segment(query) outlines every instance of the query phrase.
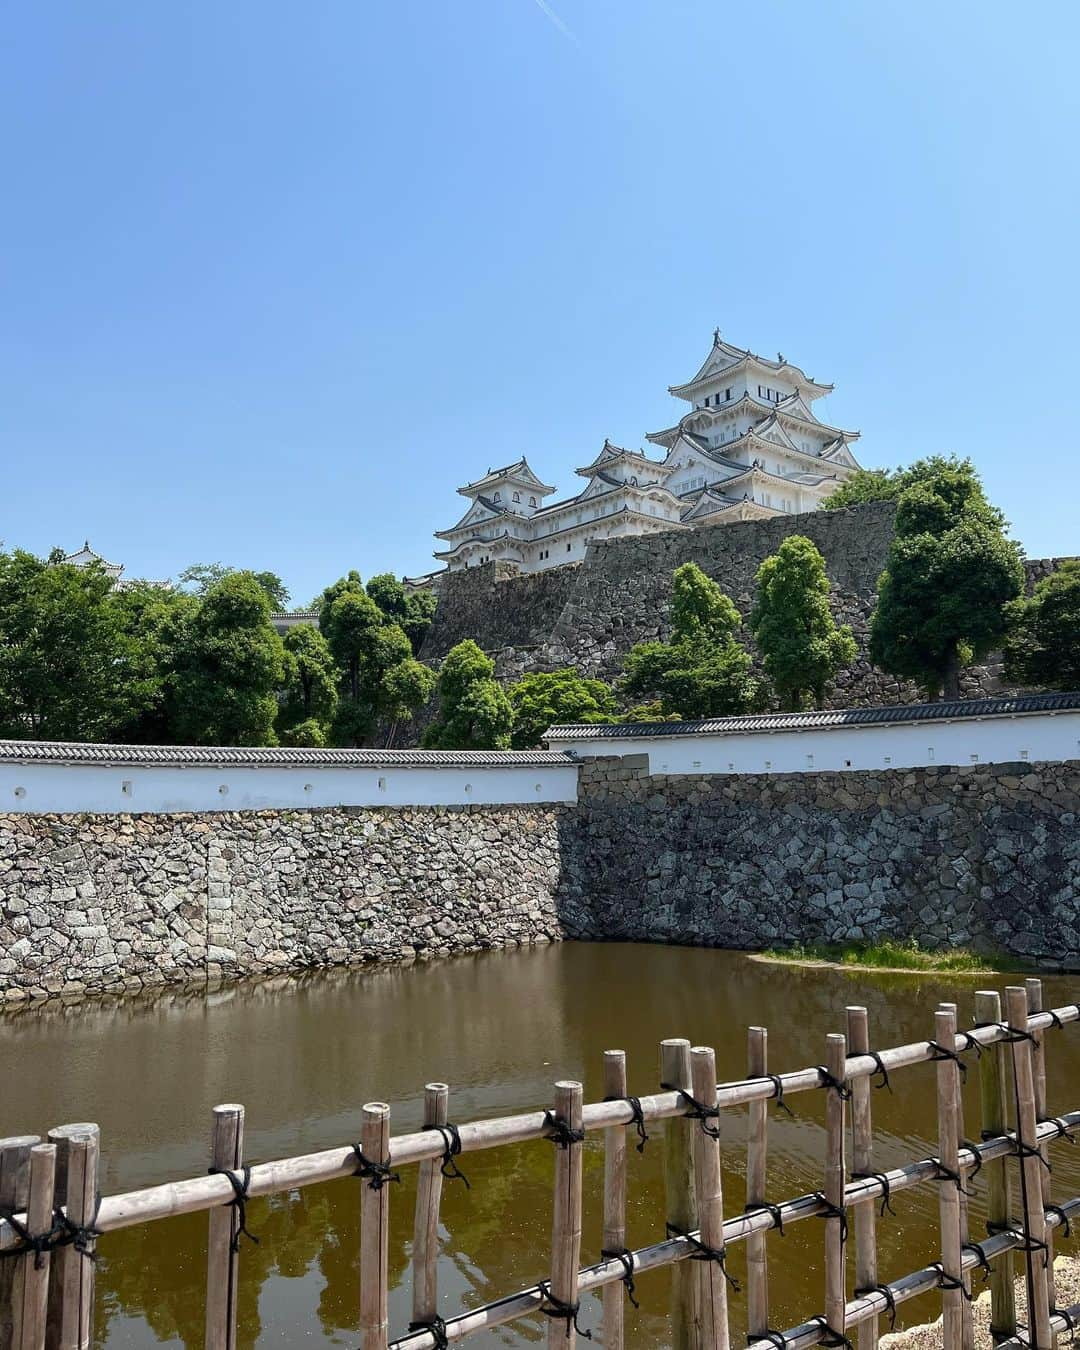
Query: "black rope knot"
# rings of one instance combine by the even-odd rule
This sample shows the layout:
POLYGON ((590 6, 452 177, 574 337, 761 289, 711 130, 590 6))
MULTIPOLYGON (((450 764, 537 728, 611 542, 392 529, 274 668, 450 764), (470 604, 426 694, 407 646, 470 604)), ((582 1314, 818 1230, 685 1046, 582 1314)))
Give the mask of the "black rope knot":
POLYGON ((360 1144, 356 1143, 352 1146, 357 1162, 354 1175, 366 1181, 372 1190, 379 1191, 390 1182, 401 1183, 400 1175, 392 1170, 388 1161, 384 1163, 367 1158, 360 1144))
POLYGON ((961 1251, 973 1251, 976 1256, 976 1269, 981 1271, 983 1284, 987 1283, 993 1271, 984 1247, 980 1242, 969 1241, 962 1244, 961 1251))
POLYGON ((835 1205, 827 1199, 822 1191, 812 1192, 812 1198, 818 1202, 824 1208, 816 1216, 825 1219, 839 1219, 841 1226, 841 1243, 846 1243, 848 1235, 848 1223, 846 1211, 842 1206, 835 1205))
POLYGON ((1071 1225, 1069 1217, 1064 1208, 1059 1205, 1053 1204, 1048 1204, 1045 1206, 1046 1212, 1057 1216, 1063 1229, 1063 1236, 1068 1239, 1071 1234, 1071 1225))
POLYGON ((782 1078, 779 1074, 769 1074, 764 1076, 773 1085, 773 1095, 776 1101, 777 1110, 782 1110, 787 1114, 793 1118, 794 1114, 784 1100, 784 1090, 782 1078))
POLYGON ((668 1091, 674 1091, 679 1095, 687 1108, 684 1114, 687 1118, 698 1120, 703 1132, 711 1138, 718 1140, 720 1136, 720 1131, 718 1127, 708 1125, 708 1121, 718 1119, 720 1115, 720 1108, 716 1106, 710 1107, 694 1098, 691 1094, 683 1089, 667 1083, 661 1083, 661 1088, 668 1091))
POLYGON ((665 1224, 668 1238, 683 1238, 693 1250, 689 1260, 712 1261, 719 1265, 725 1279, 736 1293, 741 1289, 739 1282, 726 1269, 726 1247, 713 1248, 689 1232, 669 1223, 665 1224))
POLYGON ((935 1157, 931 1159, 936 1168, 935 1179, 950 1182, 954 1184, 959 1193, 966 1196, 971 1193, 963 1186, 963 1179, 959 1171, 946 1167, 940 1159, 935 1157))
POLYGON ((41 1270, 45 1258, 53 1249, 63 1244, 62 1233, 54 1214, 50 1228, 44 1232, 34 1235, 10 1212, 1 1212, 0 1216, 9 1224, 20 1240, 20 1245, 0 1251, 0 1257, 6 1258, 19 1257, 33 1253, 35 1270, 41 1270))
POLYGON ((962 1138, 959 1142, 961 1148, 970 1151, 974 1157, 974 1163, 968 1171, 968 1178, 969 1183, 974 1183, 975 1179, 982 1168, 983 1162, 981 1151, 976 1143, 966 1138, 962 1138))
POLYGON ((964 1040, 964 1050, 973 1050, 977 1058, 981 1058, 985 1048, 970 1032, 964 1030, 956 1032, 957 1036, 964 1040))
POLYGON ((852 1171, 851 1176, 853 1180, 872 1180, 878 1182, 882 1189, 882 1199, 879 1214, 883 1219, 887 1211, 892 1217, 897 1217, 896 1213, 891 1204, 891 1183, 887 1174, 883 1172, 874 1172, 852 1171))
MULTIPOLYGON (((408 1332, 427 1332, 431 1334, 434 1340, 435 1350, 448 1350, 449 1344, 445 1320, 436 1313, 430 1320, 409 1321, 408 1326, 408 1332)), ((427 1128, 439 1128, 433 1126, 427 1128)))
POLYGON ((775 1350, 787 1350, 789 1343, 788 1339, 782 1332, 766 1327, 758 1337, 747 1336, 748 1345, 752 1345, 756 1339, 767 1341, 777 1348, 775 1350))
POLYGON ((972 1292, 966 1288, 962 1275, 955 1277, 947 1274, 941 1262, 932 1263, 931 1268, 938 1272, 938 1285, 944 1291, 958 1290, 966 1301, 972 1301, 972 1292))
POLYGON ((881 1079, 872 1085, 877 1089, 886 1089, 892 1094, 891 1084, 888 1071, 883 1062, 880 1053, 872 1050, 866 1050, 863 1054, 874 1061, 876 1068, 871 1077, 881 1079))
POLYGON ((635 1127, 640 1141, 634 1146, 639 1153, 643 1153, 645 1146, 649 1139, 640 1100, 637 1096, 618 1097, 614 1096, 605 1096, 604 1101, 624 1101, 629 1104, 632 1112, 631 1122, 635 1127))
POLYGON ((1031 1157, 1037 1159, 1046 1169, 1048 1173, 1052 1172, 1052 1167, 1048 1159, 1044 1157, 1038 1146, 1030 1144, 1017 1137, 1014 1142, 1015 1156, 1021 1159, 1031 1157))
POLYGON ((1075 1146, 1076 1142, 1071 1132, 1072 1127, 1067 1124, 1062 1117, 1043 1117, 1038 1120, 1038 1125, 1048 1125, 1053 1127, 1052 1139, 1063 1139, 1068 1143, 1075 1146))
POLYGON ((607 1260, 618 1259, 622 1265, 624 1273, 620 1278, 625 1287, 628 1299, 635 1309, 641 1307, 635 1296, 634 1265, 633 1254, 626 1248, 618 1249, 601 1249, 601 1257, 607 1260))
POLYGON ((101 1195, 98 1191, 95 1200, 95 1206, 88 1224, 78 1224, 59 1208, 54 1211, 54 1228, 62 1232, 62 1241, 56 1245, 69 1245, 82 1257, 92 1263, 97 1263, 97 1254, 92 1245, 96 1239, 104 1235, 95 1227, 101 1203, 101 1195))
POLYGON ((748 1215, 757 1212, 766 1212, 770 1214, 772 1221, 772 1227, 776 1228, 781 1236, 785 1236, 782 1212, 782 1206, 765 1201, 755 1203, 747 1203, 743 1211, 748 1215))
POLYGON ((230 1250, 234 1253, 239 1252, 241 1236, 245 1236, 258 1246, 260 1240, 246 1228, 246 1208, 251 1170, 250 1165, 242 1164, 238 1172, 225 1168, 210 1167, 207 1175, 222 1175, 227 1178, 234 1192, 234 1197, 228 1204, 236 1209, 238 1220, 238 1226, 230 1242, 230 1250))
POLYGON ((856 1298, 863 1298, 875 1293, 881 1294, 886 1304, 886 1314, 889 1318, 890 1331, 895 1329, 897 1310, 895 1296, 891 1286, 885 1283, 871 1284, 854 1288, 854 1294, 856 1298))
POLYGON ((837 1093, 840 1099, 844 1101, 850 1100, 852 1093, 850 1087, 831 1073, 825 1065, 817 1065, 816 1069, 822 1080, 822 1086, 837 1093))
POLYGON ((967 1073, 967 1066, 960 1054, 937 1041, 931 1039, 928 1043, 931 1048, 931 1061, 941 1061, 950 1060, 958 1066, 962 1080, 966 1083, 967 1073))
POLYGON ((852 1343, 844 1333, 833 1328, 829 1324, 826 1317, 819 1315, 808 1320, 812 1323, 820 1326, 822 1333, 818 1343, 827 1347, 841 1347, 845 1350, 854 1350, 852 1343))
POLYGON ((584 1128, 573 1129, 568 1121, 549 1110, 544 1111, 544 1128, 550 1132, 546 1137, 560 1148, 569 1148, 572 1144, 584 1142, 585 1132, 584 1128))
POLYGON ((462 1144, 458 1127, 450 1122, 443 1125, 433 1124, 423 1127, 427 1130, 437 1131, 443 1139, 444 1149, 440 1166, 440 1174, 447 1179, 459 1179, 464 1183, 466 1190, 470 1190, 471 1186, 467 1178, 458 1166, 455 1160, 462 1150, 462 1144))
POLYGON ((566 1324, 565 1336, 568 1341, 572 1329, 586 1340, 592 1340, 592 1332, 581 1328, 578 1321, 580 1302, 568 1303, 560 1299, 552 1293, 549 1281, 541 1281, 538 1287, 543 1299, 539 1310, 545 1316, 563 1320, 566 1324))

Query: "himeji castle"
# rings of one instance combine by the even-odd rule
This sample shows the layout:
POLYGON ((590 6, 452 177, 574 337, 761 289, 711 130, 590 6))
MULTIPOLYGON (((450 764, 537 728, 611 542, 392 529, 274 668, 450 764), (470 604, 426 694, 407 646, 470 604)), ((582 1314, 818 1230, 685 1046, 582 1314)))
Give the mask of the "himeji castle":
POLYGON ((507 561, 528 573, 581 560, 589 541, 811 511, 859 467, 849 447, 860 435, 821 422, 812 407, 835 386, 817 382, 780 354, 772 361, 724 341, 717 329, 707 359, 689 382, 669 387, 670 393, 690 406, 675 426, 649 434, 647 440, 664 452, 663 460, 606 442, 592 461, 575 470, 587 483, 577 495, 545 504, 555 489, 539 480, 523 457, 457 489, 470 503, 458 523, 435 534, 446 546, 434 553, 452 571, 492 561, 507 561))

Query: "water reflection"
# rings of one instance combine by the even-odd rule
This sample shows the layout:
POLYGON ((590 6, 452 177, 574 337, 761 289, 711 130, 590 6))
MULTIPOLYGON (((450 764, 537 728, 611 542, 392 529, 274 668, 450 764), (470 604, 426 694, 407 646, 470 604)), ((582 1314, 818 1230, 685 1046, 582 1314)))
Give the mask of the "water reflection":
MULTIPOLYGON (((208 995, 171 993, 23 1012, 2 1021, 0 1134, 18 1133, 73 1119, 96 1119, 102 1127, 105 1192, 198 1173, 207 1165, 210 1107, 234 1099, 247 1106, 247 1155, 250 1162, 340 1144, 357 1137, 360 1104, 373 1097, 391 1101, 396 1132, 419 1127, 423 1083, 440 1078, 451 1083, 451 1116, 459 1120, 544 1106, 557 1077, 582 1077, 587 1100, 601 1097, 602 1051, 614 1045, 628 1050, 631 1092, 654 1089, 658 1041, 673 1034, 715 1046, 722 1078, 743 1076, 747 1024, 769 1025, 771 1068, 788 1069, 821 1061, 826 1031, 842 1027, 845 1003, 867 1004, 875 1044, 895 1044, 930 1034, 937 1001, 953 997, 970 1022, 974 987, 982 980, 853 974, 760 965, 734 953, 625 944, 571 944, 404 968, 326 973, 302 979, 251 984, 208 995)), ((250 1204, 249 1223, 261 1242, 242 1246, 240 1340, 244 1348, 300 1335, 353 1345, 356 1337, 359 1197, 355 1182, 341 1181, 250 1204)), ((451 1182, 445 1187, 440 1282, 443 1315, 508 1293, 547 1274, 553 1148, 538 1143, 463 1158, 473 1190, 451 1182)), ((202 1344, 206 1216, 195 1215, 110 1235, 101 1245, 97 1342, 112 1349, 164 1343, 194 1347, 202 1344)), ((888 1168, 935 1151, 934 1070, 929 1064, 895 1075, 895 1094, 875 1092, 877 1165, 888 1168)), ((770 1135, 769 1191, 779 1200, 820 1186, 824 1106, 819 1093, 793 1097, 794 1119, 774 1112, 770 1135)), ((789 1325, 822 1303, 821 1226, 809 1220, 770 1238, 774 1325, 789 1325)), ((896 1196, 898 1218, 879 1225, 881 1273, 889 1279, 936 1257, 937 1194, 926 1187, 896 1196)), ((634 1247, 660 1239, 663 1229, 659 1139, 632 1162, 627 1238, 634 1247)), ((394 1332, 403 1331, 409 1315, 409 1262, 415 1168, 392 1196, 391 1311, 394 1332)), ((663 1346, 668 1275, 659 1271, 640 1279, 641 1312, 628 1308, 628 1338, 635 1346, 663 1346)), ((1048 1065, 1051 1109, 1074 1107, 1080 1062, 1080 1027, 1054 1034, 1048 1065)), ((744 1201, 745 1114, 733 1111, 723 1121, 726 1209, 735 1213, 744 1201)), ((583 1260, 596 1259, 600 1246, 602 1145, 591 1137, 586 1152, 583 1260)), ((476 1345, 519 1345, 539 1341, 544 1328, 524 1323, 476 1338, 476 1345)), ((1058 1196, 1076 1194, 1080 1168, 1060 1146, 1054 1162, 1058 1196)), ((1057 1003, 1075 1001, 1066 979, 1047 979, 1047 993, 1057 1003)), ((974 1074, 966 1099, 969 1133, 977 1129, 974 1074)), ((908 1320, 935 1312, 933 1298, 907 1305, 908 1320)), ((583 1323, 598 1325, 598 1304, 586 1299, 583 1323)), ((734 1332, 741 1335, 744 1302, 734 1299, 734 1332)), ((982 1191, 977 1187, 972 1224, 983 1222, 982 1191)), ((737 1247, 730 1266, 740 1276, 743 1250, 737 1247)))

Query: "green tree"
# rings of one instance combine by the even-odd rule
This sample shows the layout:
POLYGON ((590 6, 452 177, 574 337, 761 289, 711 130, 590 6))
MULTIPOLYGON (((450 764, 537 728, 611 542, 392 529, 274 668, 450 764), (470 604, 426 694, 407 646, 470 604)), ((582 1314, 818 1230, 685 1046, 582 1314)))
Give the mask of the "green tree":
POLYGON ((121 630, 127 640, 122 658, 116 669, 116 678, 125 695, 123 715, 115 730, 116 739, 127 743, 169 743, 173 733, 169 714, 175 697, 179 654, 185 647, 189 627, 199 609, 199 600, 193 595, 144 582, 133 582, 110 592, 107 602, 116 614, 121 630))
POLYGON ((279 734, 280 743, 285 746, 307 748, 323 748, 329 743, 325 725, 316 718, 311 718, 282 729, 279 734))
POLYGON ((340 699, 332 733, 336 745, 363 745, 380 721, 390 724, 391 738, 395 724, 412 716, 430 697, 435 680, 431 672, 414 660, 411 642, 398 624, 389 621, 354 571, 325 590, 319 605, 320 625, 340 674, 340 699))
POLYGON ((401 581, 388 572, 369 579, 366 588, 367 593, 375 602, 388 621, 399 625, 409 638, 414 654, 418 652, 424 637, 430 626, 437 604, 437 598, 433 591, 426 589, 408 592, 401 581))
POLYGON ((128 693, 119 674, 130 659, 130 644, 115 608, 108 603, 114 582, 97 563, 87 568, 46 563, 23 551, 0 554, 0 734, 14 738, 103 741, 111 738, 127 716, 128 693))
POLYGON ((826 573, 824 558, 811 540, 795 534, 784 540, 778 551, 763 562, 756 575, 757 591, 749 623, 762 653, 764 668, 786 710, 800 711, 811 697, 818 708, 823 708, 826 688, 839 671, 855 660, 857 648, 850 626, 837 626, 829 606, 830 583, 826 573))
MULTIPOLYGON (((178 583, 200 597, 204 596, 225 577, 236 573, 236 568, 218 562, 192 564, 179 574, 178 583)), ((273 612, 284 612, 288 604, 291 595, 281 578, 271 571, 253 571, 248 573, 266 594, 273 612)))
POLYGON ((937 482, 946 476, 972 483, 982 492, 971 459, 936 455, 913 462, 910 466, 899 466, 894 469, 859 469, 844 483, 820 503, 821 509, 840 509, 872 501, 896 500, 910 488, 921 484, 937 482))
POLYGON ((937 472, 907 488, 897 501, 896 528, 886 567, 878 583, 878 599, 871 621, 870 658, 885 671, 916 681, 930 700, 959 697, 959 676, 962 668, 1000 645, 1006 630, 1006 606, 1022 592, 1024 575, 1020 545, 1006 537, 1002 513, 988 503, 970 461, 938 460, 937 472))
POLYGON ((1033 596, 1012 601, 1007 609, 1008 635, 1006 642, 1004 671, 1007 679, 1019 684, 1072 691, 1080 688, 1080 559, 1071 559, 1062 563, 1057 571, 1037 584, 1033 596))
POLYGON ((728 596, 694 563, 686 563, 674 572, 671 608, 672 635, 670 641, 638 643, 627 655, 619 688, 625 698, 643 698, 648 702, 658 700, 663 717, 701 718, 751 711, 764 706, 766 692, 762 682, 751 675, 751 658, 735 636, 740 621, 738 611, 728 596))
POLYGON ((442 665, 437 682, 439 709, 438 717, 424 732, 423 743, 426 747, 441 749, 504 749, 510 747, 513 713, 507 696, 494 677, 494 664, 472 640, 465 640, 451 649, 442 665))
POLYGON ((284 645, 270 622, 271 606, 265 591, 251 573, 237 572, 226 575, 210 588, 187 629, 185 645, 178 658, 172 722, 177 736, 184 743, 234 745, 275 745, 274 723, 278 710, 276 693, 284 681, 286 666, 284 645))
MULTIPOLYGON (((312 624, 300 624, 288 629, 283 638, 286 662, 285 683, 279 718, 280 727, 287 729, 313 722, 326 729, 333 719, 338 703, 338 673, 328 644, 324 636, 312 624)), ((297 744, 309 742, 284 741, 285 744, 297 744)))
POLYGON ((615 721, 618 709, 613 689, 601 680, 584 678, 575 669, 568 668, 557 671, 529 674, 508 688, 507 693, 513 713, 512 747, 516 749, 537 747, 545 730, 555 723, 602 723, 615 721))

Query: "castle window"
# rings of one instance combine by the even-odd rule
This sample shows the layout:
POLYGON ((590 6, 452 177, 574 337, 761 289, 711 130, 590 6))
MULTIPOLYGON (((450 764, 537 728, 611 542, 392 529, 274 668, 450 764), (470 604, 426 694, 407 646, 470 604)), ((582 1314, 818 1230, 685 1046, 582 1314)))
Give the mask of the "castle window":
POLYGON ((535 496, 530 496, 529 501, 529 505, 532 507, 536 507, 537 502, 535 496))
POLYGON ((725 391, 725 400, 730 402, 732 395, 732 389, 728 387, 725 391))
POLYGON ((568 542, 566 548, 568 553, 569 552, 570 552, 572 547, 571 543, 568 542))
POLYGON ((514 492, 513 497, 513 502, 520 502, 521 498, 519 492, 514 492))
POLYGON ((493 501, 500 501, 500 493, 497 489, 493 495, 493 501))

